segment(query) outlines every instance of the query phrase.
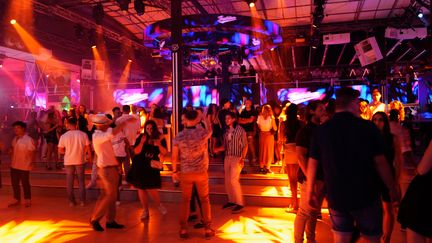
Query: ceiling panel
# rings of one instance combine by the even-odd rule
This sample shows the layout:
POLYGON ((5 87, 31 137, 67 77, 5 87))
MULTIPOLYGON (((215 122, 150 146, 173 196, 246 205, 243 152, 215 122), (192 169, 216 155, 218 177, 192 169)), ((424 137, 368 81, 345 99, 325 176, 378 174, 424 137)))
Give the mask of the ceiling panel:
POLYGON ((325 13, 327 14, 344 13, 351 12, 355 12, 357 8, 358 4, 357 2, 346 2, 342 3, 338 3, 328 4, 325 6, 325 13))
POLYGON ((354 21, 354 14, 350 13, 349 14, 345 14, 329 15, 324 17, 323 23, 339 22, 343 22, 354 21))
POLYGON ((364 0, 364 4, 362 9, 359 11, 370 10, 376 10, 378 6, 379 0, 364 0))

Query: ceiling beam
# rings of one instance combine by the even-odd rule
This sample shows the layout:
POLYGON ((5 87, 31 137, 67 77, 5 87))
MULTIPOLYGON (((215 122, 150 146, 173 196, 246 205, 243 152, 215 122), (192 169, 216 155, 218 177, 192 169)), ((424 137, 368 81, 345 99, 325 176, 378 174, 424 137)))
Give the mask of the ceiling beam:
POLYGON ((294 46, 291 47, 292 55, 293 66, 295 69, 297 65, 296 65, 295 50, 294 46))
POLYGON ((387 57, 401 44, 403 40, 398 40, 398 42, 387 52, 386 57, 387 57))
POLYGON ((200 4, 198 0, 190 0, 194 6, 195 7, 198 9, 201 14, 208 14, 208 11, 200 4))
POLYGON ((416 60, 417 59, 427 51, 425 50, 423 50, 412 59, 411 60, 410 62, 412 62, 416 60))
POLYGON ((336 66, 339 65, 341 59, 347 45, 347 43, 345 43, 341 51, 337 60, 336 66))
POLYGON ((265 1, 260 1, 261 5, 262 5, 262 9, 265 19, 268 19, 267 11, 265 3, 265 1))
POLYGON ((328 49, 328 45, 325 45, 325 49, 323 55, 322 62, 321 63, 321 67, 323 67, 326 59, 328 49))
POLYGON ((357 7, 354 19, 354 23, 355 22, 357 23, 359 19, 359 14, 360 16, 361 11, 363 8, 365 1, 366 0, 361 0, 360 2, 359 0, 357 7))
POLYGON ((407 49, 395 62, 397 63, 398 62, 413 49, 411 47, 407 49))

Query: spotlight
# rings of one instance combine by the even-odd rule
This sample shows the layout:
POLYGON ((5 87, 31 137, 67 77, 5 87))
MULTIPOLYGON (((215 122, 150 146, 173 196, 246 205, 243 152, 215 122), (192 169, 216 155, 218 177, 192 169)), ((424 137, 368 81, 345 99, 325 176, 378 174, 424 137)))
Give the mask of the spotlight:
POLYGON ((11 21, 10 19, 10 24, 14 25, 18 22, 14 19, 12 19, 11 21))
POLYGON ((272 48, 269 50, 273 51, 276 49, 272 48))
POLYGON ((140 16, 144 14, 145 12, 145 6, 143 0, 135 0, 134 3, 134 8, 138 15, 140 16))
POLYGON ((128 11, 129 7, 130 0, 117 0, 115 1, 119 4, 120 10, 124 11, 128 11))
POLYGON ((423 18, 424 16, 424 15, 421 9, 420 9, 417 14, 418 18, 423 18))
POLYGON ((91 48, 94 49, 96 48, 96 45, 92 45, 91 48))
POLYGON ((96 23, 96 24, 101 25, 104 17, 104 11, 102 3, 98 2, 93 8, 92 14, 94 19, 96 23))
POLYGON ((131 63, 132 61, 132 59, 128 59, 128 62, 131 63))
POLYGON ((247 2, 250 8, 256 7, 255 6, 255 4, 257 0, 246 0, 246 4, 247 2))

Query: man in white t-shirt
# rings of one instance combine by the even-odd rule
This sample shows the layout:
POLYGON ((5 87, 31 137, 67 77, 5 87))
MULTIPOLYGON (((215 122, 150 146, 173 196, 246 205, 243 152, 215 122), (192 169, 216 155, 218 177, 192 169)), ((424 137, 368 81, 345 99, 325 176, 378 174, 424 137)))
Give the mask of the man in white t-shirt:
POLYGON ((59 154, 64 154, 64 163, 66 171, 67 189, 68 196, 69 200, 69 205, 72 206, 76 205, 73 186, 74 186, 74 182, 75 172, 76 172, 78 180, 80 199, 80 205, 83 206, 85 205, 86 196, 85 185, 85 156, 87 156, 91 162, 92 158, 91 153, 90 142, 88 138, 87 134, 77 129, 77 118, 69 118, 66 123, 68 131, 60 137, 58 146, 58 150, 59 154))
POLYGON ((369 105, 371 111, 373 116, 376 112, 386 112, 386 106, 385 104, 381 102, 381 94, 379 90, 378 89, 374 89, 372 92, 372 101, 369 105))
POLYGON ((103 191, 100 196, 96 204, 90 221, 91 225, 95 231, 104 231, 104 229, 99 222, 106 214, 106 228, 119 229, 124 228, 124 225, 119 224, 115 221, 116 211, 116 207, 115 203, 117 198, 120 166, 116 158, 111 140, 128 125, 132 123, 136 123, 136 119, 134 117, 130 117, 117 124, 116 128, 110 128, 109 125, 111 124, 112 120, 108 118, 105 114, 98 114, 90 117, 91 120, 96 127, 96 130, 92 137, 92 142, 97 158, 98 175, 101 180, 102 188, 103 191))
POLYGON ((24 193, 25 207, 31 207, 31 188, 29 178, 29 173, 30 173, 33 154, 36 149, 34 141, 31 137, 26 134, 26 124, 21 121, 17 121, 12 124, 13 130, 15 136, 12 141, 11 146, 12 146, 11 151, 11 180, 15 201, 9 204, 8 207, 20 206, 21 200, 21 189, 19 184, 21 183, 24 193))

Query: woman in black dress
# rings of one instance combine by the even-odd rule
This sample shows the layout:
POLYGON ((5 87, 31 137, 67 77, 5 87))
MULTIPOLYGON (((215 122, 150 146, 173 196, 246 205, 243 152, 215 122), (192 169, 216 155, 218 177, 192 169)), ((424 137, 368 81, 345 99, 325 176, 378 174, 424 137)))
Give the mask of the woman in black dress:
POLYGON ((137 138, 134 148, 134 153, 135 155, 132 160, 132 165, 127 179, 134 187, 138 189, 138 195, 144 210, 140 219, 149 219, 149 214, 147 192, 151 196, 153 200, 158 206, 159 211, 164 215, 168 212, 166 209, 160 202, 158 191, 161 187, 161 183, 160 170, 151 167, 151 160, 163 162, 163 156, 167 153, 166 142, 162 135, 158 130, 156 122, 152 120, 148 120, 144 126, 144 133, 137 138))
MULTIPOLYGON (((373 115, 372 120, 380 131, 384 141, 384 154, 389 165, 392 171, 394 179, 398 173, 396 173, 396 166, 395 165, 399 164, 398 160, 400 159, 400 147, 397 143, 397 141, 391 133, 389 120, 386 113, 382 112, 377 112, 373 115)), ((394 226, 395 212, 394 208, 390 199, 390 195, 388 190, 383 181, 379 181, 382 199, 383 211, 383 233, 382 242, 386 243, 390 242, 394 226)), ((395 181, 399 181, 396 178, 395 181)))

